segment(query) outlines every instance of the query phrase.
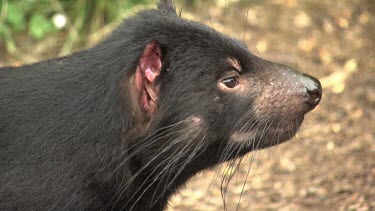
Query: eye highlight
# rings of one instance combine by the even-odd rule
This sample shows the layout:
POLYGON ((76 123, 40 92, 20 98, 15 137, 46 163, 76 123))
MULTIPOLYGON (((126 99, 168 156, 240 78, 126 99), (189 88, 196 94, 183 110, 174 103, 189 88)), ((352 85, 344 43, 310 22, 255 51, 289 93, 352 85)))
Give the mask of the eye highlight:
POLYGON ((237 86, 238 84, 238 82, 236 78, 235 77, 231 77, 229 78, 223 79, 222 82, 225 86, 232 89, 233 88, 237 86))

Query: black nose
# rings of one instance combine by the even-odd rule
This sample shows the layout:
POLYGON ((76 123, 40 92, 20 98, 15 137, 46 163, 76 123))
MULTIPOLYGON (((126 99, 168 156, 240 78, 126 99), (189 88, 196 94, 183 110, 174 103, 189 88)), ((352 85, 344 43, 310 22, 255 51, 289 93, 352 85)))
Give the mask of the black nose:
POLYGON ((310 110, 314 109, 319 103, 322 97, 322 87, 320 81, 313 77, 309 75, 305 74, 303 74, 304 76, 303 82, 305 90, 305 97, 306 95, 305 103, 309 106, 310 110))

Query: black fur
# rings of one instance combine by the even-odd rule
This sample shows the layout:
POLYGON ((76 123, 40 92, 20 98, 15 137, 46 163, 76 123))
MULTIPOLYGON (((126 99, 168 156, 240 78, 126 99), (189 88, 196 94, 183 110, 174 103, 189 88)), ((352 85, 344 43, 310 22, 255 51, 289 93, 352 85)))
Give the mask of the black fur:
POLYGON ((282 84, 288 84, 288 89, 301 93, 310 81, 289 68, 263 60, 251 54, 244 44, 199 23, 182 19, 176 15, 173 1, 161 1, 156 9, 147 10, 127 19, 104 41, 92 48, 72 55, 20 67, 0 67, 0 210, 161 210, 165 208, 171 195, 196 173, 225 161, 240 157, 251 150, 267 147, 290 139, 296 133, 304 114, 313 108, 302 103, 306 93, 297 98, 293 95, 282 94, 282 84), (135 73, 145 46, 156 41, 162 49, 162 68, 154 86, 160 86, 156 113, 151 114, 141 109, 136 99, 132 98, 132 77, 135 73), (232 65, 228 65, 228 58, 234 58, 240 63, 241 71, 239 82, 244 82, 244 90, 239 94, 224 91, 217 87, 221 80, 234 74, 232 65), (257 131, 255 137, 243 143, 234 142, 234 131, 257 131), (293 127, 285 133, 281 128, 293 127), (275 84, 276 88, 271 87, 269 81, 275 84))

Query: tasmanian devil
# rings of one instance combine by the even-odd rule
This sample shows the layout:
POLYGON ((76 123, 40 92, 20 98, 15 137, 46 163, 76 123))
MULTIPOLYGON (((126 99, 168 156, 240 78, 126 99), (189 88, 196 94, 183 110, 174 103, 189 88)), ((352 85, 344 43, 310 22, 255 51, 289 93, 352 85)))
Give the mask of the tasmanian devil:
POLYGON ((200 171, 242 156, 251 151, 279 144, 294 136, 307 113, 319 103, 322 93, 321 86, 318 80, 285 66, 264 60, 252 54, 242 42, 224 35, 205 25, 178 17, 172 0, 164 0, 159 3, 157 9, 144 10, 126 20, 106 39, 94 47, 68 56, 19 67, 0 67, 0 210, 165 210, 169 198, 190 178, 200 171))

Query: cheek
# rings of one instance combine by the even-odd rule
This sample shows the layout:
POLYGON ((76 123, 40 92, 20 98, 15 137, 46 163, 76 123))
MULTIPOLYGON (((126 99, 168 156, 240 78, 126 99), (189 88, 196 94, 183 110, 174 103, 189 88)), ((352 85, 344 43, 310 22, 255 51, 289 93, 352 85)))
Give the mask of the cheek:
POLYGON ((237 95, 235 103, 234 101, 232 105, 232 112, 229 114, 233 120, 233 128, 238 128, 244 126, 248 126, 254 118, 254 110, 256 107, 253 96, 249 95, 244 96, 243 94, 242 96, 238 96, 237 95))
MULTIPOLYGON (((215 105, 211 106, 216 108, 218 112, 217 117, 213 124, 219 124, 220 129, 230 133, 234 130, 237 130, 243 127, 251 127, 252 121, 255 115, 254 113, 257 108, 255 102, 259 95, 261 89, 258 84, 249 80, 242 80, 237 90, 233 90, 229 93, 225 92, 220 89, 218 94, 213 99, 215 105)), ((234 139, 239 141, 243 139, 247 139, 249 137, 238 136, 240 135, 235 135, 234 139)))
POLYGON ((248 113, 252 111, 253 101, 251 97, 245 97, 242 95, 221 95, 223 96, 218 96, 214 98, 212 105, 204 107, 207 111, 207 117, 211 119, 212 124, 216 124, 223 130, 230 130, 241 121, 246 122, 242 120, 246 116, 248 117, 252 115, 248 113))
POLYGON ((236 131, 230 135, 230 140, 238 143, 242 143, 246 142, 250 140, 254 140, 256 137, 256 131, 252 130, 245 132, 236 131))

